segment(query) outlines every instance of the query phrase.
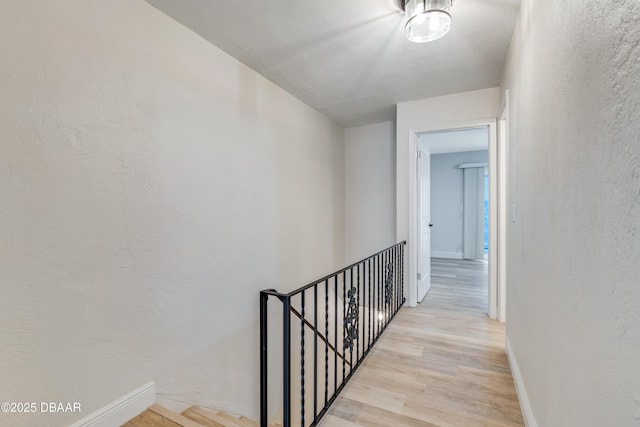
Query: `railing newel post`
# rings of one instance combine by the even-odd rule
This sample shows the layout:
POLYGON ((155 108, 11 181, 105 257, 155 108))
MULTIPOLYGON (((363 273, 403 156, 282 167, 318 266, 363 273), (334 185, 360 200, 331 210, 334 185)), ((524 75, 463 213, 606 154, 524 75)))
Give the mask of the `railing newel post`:
POLYGON ((261 427, 268 427, 268 350, 267 346, 268 334, 268 294, 261 292, 260 295, 260 402, 260 423, 261 427))
POLYGON ((291 303, 289 295, 283 297, 282 301, 283 303, 283 427, 291 427, 291 321, 290 317, 291 303))

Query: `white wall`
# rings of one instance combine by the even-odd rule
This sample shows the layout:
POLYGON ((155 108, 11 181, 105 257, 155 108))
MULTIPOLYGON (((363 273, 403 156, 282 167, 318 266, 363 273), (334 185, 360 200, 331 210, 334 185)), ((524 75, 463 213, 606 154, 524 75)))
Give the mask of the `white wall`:
MULTIPOLYGON (((488 163, 488 150, 431 155, 431 221, 434 225, 431 231, 431 257, 438 257, 459 259, 463 258, 462 201, 462 169, 458 169, 460 164, 469 163, 488 163)), ((489 137, 485 134, 485 140, 489 137)))
POLYGON ((67 425, 153 379, 161 402, 182 406, 193 403, 258 416, 258 289, 273 287, 286 291, 343 266, 344 160, 343 129, 141 0, 67 0, 63 2, 1 2, 0 54, 3 59, 0 69, 0 234, 2 238, 0 292, 0 393, 6 401, 81 401, 82 414, 13 416, 0 413, 0 424, 16 426, 67 425))
POLYGON ((512 42, 503 88, 510 91, 509 124, 510 146, 510 200, 515 206, 515 220, 509 226, 507 329, 512 361, 517 361, 521 397, 529 396, 524 406, 531 426, 640 426, 640 203, 640 2, 624 1, 569 0, 562 2, 523 1, 520 22, 512 42))
POLYGON ((346 198, 345 206, 346 242, 346 255, 347 263, 358 261, 395 243, 395 125, 390 121, 376 124, 345 129, 345 176, 346 198))
POLYGON ((397 105, 396 148, 396 219, 396 231, 398 241, 407 240, 407 259, 405 295, 410 306, 415 306, 417 298, 413 291, 417 288, 416 280, 417 274, 415 262, 416 257, 415 236, 416 224, 415 220, 416 170, 415 156, 417 133, 465 127, 481 124, 486 124, 497 117, 499 88, 491 88, 402 103, 397 105))

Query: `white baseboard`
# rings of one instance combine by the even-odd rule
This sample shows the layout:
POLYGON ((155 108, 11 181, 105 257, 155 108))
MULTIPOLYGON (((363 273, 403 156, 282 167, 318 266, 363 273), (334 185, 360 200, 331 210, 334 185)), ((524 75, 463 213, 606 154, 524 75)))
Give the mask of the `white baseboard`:
POLYGON ((110 427, 119 426, 143 412, 150 406, 155 403, 155 385, 153 381, 144 385, 102 408, 70 426, 71 427, 110 427))
POLYGON ((435 258, 456 259, 463 259, 463 253, 459 252, 436 251, 431 251, 431 257, 435 258))
POLYGON ((521 410, 526 427, 538 427, 538 424, 533 412, 524 384, 522 376, 516 359, 513 353, 508 335, 506 338, 506 352, 513 378, 521 410))

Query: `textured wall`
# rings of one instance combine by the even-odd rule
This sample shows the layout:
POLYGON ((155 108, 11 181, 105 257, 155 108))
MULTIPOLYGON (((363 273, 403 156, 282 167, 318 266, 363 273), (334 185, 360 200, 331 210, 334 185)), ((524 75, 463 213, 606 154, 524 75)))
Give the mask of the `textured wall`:
POLYGON ((345 129, 345 179, 346 197, 345 206, 346 242, 346 257, 347 263, 358 261, 395 243, 395 126, 391 121, 377 124, 345 129))
POLYGON ((510 90, 510 203, 515 205, 515 222, 509 225, 507 334, 538 426, 640 426, 640 56, 640 3, 633 1, 570 0, 559 2, 523 0, 520 23, 512 42, 503 89, 510 90))
POLYGON ((153 379, 161 401, 183 405, 195 403, 258 416, 258 289, 267 288, 291 289, 340 267, 344 259, 344 160, 343 129, 141 0, 66 0, 62 2, 1 2, 0 7, 0 94, 0 234, 3 240, 0 249, 0 398, 19 401, 81 401, 83 412, 74 416, 0 416, 1 426, 60 426, 86 415, 153 379))

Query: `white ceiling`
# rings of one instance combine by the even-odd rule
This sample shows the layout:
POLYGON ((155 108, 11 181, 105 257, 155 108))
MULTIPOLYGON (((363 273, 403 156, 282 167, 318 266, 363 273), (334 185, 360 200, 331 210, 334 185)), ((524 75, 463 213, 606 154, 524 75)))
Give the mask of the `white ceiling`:
POLYGON ((427 133, 419 135, 418 140, 420 147, 424 147, 432 154, 437 154, 484 150, 488 150, 489 136, 489 132, 488 127, 483 127, 439 132, 427 133))
POLYGON ((400 102, 500 85, 506 53, 517 16, 520 0, 454 0, 452 9, 453 25, 449 34, 437 41, 425 44, 415 44, 406 40, 403 33, 404 17, 395 0, 227 0, 145 0, 275 83, 344 126, 356 126, 395 119, 395 105, 400 102))

